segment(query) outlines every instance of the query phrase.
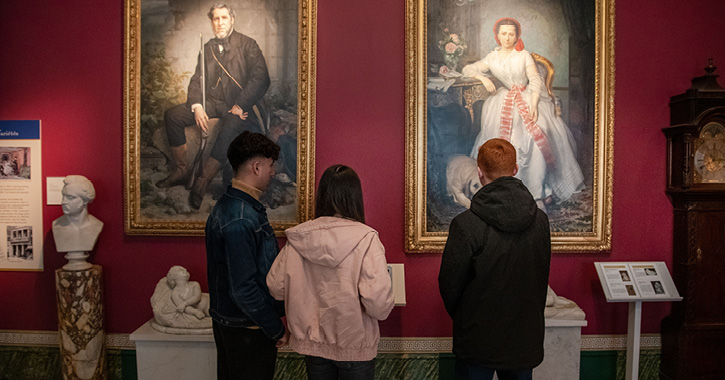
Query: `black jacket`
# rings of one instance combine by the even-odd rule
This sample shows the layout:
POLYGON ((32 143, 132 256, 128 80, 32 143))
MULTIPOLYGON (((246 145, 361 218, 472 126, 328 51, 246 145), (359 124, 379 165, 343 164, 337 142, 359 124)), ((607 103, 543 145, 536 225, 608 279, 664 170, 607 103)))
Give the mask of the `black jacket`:
POLYGON ((535 201, 521 181, 513 177, 500 177, 479 190, 472 199, 471 208, 453 219, 444 251, 439 276, 439 288, 447 311, 453 319, 453 351, 457 359, 493 369, 532 369, 543 361, 544 317, 551 252, 549 224, 546 214, 537 208, 535 201))

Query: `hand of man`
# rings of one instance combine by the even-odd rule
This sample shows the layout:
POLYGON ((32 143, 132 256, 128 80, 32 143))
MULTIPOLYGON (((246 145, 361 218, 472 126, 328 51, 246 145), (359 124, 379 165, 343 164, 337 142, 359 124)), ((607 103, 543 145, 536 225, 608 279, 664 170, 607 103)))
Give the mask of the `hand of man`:
POLYGON ((209 118, 203 107, 198 107, 194 109, 194 114, 197 126, 199 126, 203 133, 206 134, 208 130, 208 122, 209 118))
POLYGON ((280 348, 287 344, 288 343, 290 334, 289 329, 286 329, 284 336, 277 341, 276 346, 278 348, 280 348))
POLYGON ((243 111, 242 108, 235 104, 228 112, 238 116, 243 120, 246 120, 248 116, 248 112, 243 111))

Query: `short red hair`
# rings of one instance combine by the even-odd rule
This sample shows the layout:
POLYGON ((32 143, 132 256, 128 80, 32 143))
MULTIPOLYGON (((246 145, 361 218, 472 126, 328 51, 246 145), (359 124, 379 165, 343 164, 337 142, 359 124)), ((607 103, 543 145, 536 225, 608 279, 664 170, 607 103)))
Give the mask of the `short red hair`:
POLYGON ((516 152, 514 147, 509 141, 499 138, 495 138, 487 141, 479 148, 478 153, 477 162, 478 166, 488 179, 492 181, 503 176, 511 176, 515 175, 516 169, 516 152))

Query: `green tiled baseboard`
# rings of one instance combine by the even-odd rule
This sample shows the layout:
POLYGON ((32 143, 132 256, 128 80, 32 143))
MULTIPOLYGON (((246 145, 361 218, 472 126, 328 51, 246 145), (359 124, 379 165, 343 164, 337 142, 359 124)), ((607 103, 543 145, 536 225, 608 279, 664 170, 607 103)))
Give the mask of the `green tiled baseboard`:
MULTIPOLYGON (((640 353, 639 368, 639 380, 660 380, 659 371, 661 354, 661 350, 642 350, 640 353)), ((617 351, 617 373, 616 380, 624 380, 626 377, 626 351, 617 351)))
POLYGON ((124 380, 137 380, 137 373, 136 354, 136 350, 120 350, 121 367, 120 365, 121 379, 124 380))
MULTIPOLYGON (((62 376, 60 368, 60 349, 52 347, 31 347, 9 346, 0 346, 0 380, 61 380, 62 376)), ((136 379, 135 350, 122 350, 106 349, 106 360, 108 367, 108 380, 127 380, 136 379), (126 372, 134 374, 130 377, 126 377, 126 372)))
MULTIPOLYGON (((455 357, 449 353, 380 353, 376 360, 376 378, 388 380, 453 380, 455 357)), ((54 347, 0 346, 0 380, 61 380, 59 357, 59 349, 54 347)), ((609 351, 581 351, 581 380, 621 380, 625 379, 626 352, 619 350, 609 351)), ((117 349, 107 349, 108 380, 133 380, 137 379, 135 350, 117 349)), ((306 378, 303 357, 295 353, 280 352, 275 380, 297 380, 306 378)), ((659 378, 660 350, 642 350, 640 358, 640 380, 653 380, 659 378)))
POLYGON ((0 380, 28 380, 51 379, 61 379, 60 361, 59 348, 35 347, 0 347, 0 380))
POLYGON ((591 380, 616 380, 618 351, 581 351, 580 372, 580 379, 591 380))
MULTIPOLYGON (((376 379, 393 379, 408 380, 431 379, 437 380, 439 375, 439 354, 402 354, 380 353, 376 359, 376 379)), ((275 380, 295 380, 306 379, 304 360, 303 356, 295 353, 283 352, 278 355, 277 368, 275 380)))

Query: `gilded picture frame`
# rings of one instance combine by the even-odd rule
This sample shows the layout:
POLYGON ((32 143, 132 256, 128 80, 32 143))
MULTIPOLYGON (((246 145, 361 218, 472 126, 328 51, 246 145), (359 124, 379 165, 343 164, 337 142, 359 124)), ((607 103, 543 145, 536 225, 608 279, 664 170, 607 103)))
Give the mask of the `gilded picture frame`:
MULTIPOLYGON (((164 114, 172 105, 187 104, 187 87, 202 59, 202 47, 206 43, 207 56, 212 50, 214 35, 208 13, 216 1, 206 3, 177 1, 125 0, 124 83, 124 194, 125 232, 130 235, 203 235, 206 219, 216 199, 221 195, 233 176, 231 166, 222 164, 206 188, 199 208, 195 209, 189 195, 204 172, 218 131, 213 130, 213 116, 209 128, 209 139, 201 137, 200 128, 192 123, 183 129, 186 139, 183 152, 187 156, 185 162, 198 170, 187 173, 197 181, 168 187, 160 184, 177 166, 176 161, 183 161, 171 148, 164 114)), ((296 3, 279 0, 229 0, 228 4, 235 10, 233 30, 256 41, 266 64, 270 83, 262 98, 248 114, 260 121, 257 132, 264 133, 281 147, 280 157, 275 164, 276 175, 260 199, 267 209, 267 213, 277 235, 282 235, 285 229, 311 218, 314 195, 316 40, 316 0, 300 0, 296 3), (257 107, 263 100, 265 109, 260 112, 257 107)), ((225 79, 224 74, 219 71, 219 83, 225 79)), ((207 106, 211 96, 204 94, 207 106)))
MULTIPOLYGON (((475 176, 477 183, 475 142, 483 135, 483 123, 486 101, 496 94, 487 92, 482 81, 468 76, 458 76, 466 66, 495 51, 494 26, 502 17, 514 18, 519 24, 520 36, 536 64, 542 79, 542 98, 548 96, 557 116, 569 129, 572 151, 582 174, 580 190, 562 200, 543 191, 541 206, 550 217, 553 252, 599 252, 611 249, 612 189, 615 63, 614 0, 590 0, 586 2, 529 0, 406 0, 406 121, 405 252, 443 252, 451 219, 467 209, 465 199, 459 202, 457 197, 464 193, 469 200, 476 190, 466 178, 475 176)), ((505 85, 492 78, 497 88, 505 85)))

